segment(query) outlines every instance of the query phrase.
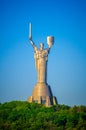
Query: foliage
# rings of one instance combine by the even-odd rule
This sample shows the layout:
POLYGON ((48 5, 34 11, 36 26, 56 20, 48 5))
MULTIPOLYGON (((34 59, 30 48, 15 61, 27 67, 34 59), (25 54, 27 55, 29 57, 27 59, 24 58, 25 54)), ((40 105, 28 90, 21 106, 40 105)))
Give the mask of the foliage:
POLYGON ((86 106, 77 106, 71 107, 64 105, 62 105, 58 104, 58 105, 46 108, 45 106, 34 103, 29 103, 25 101, 11 101, 13 102, 3 103, 5 104, 0 104, 0 130, 86 130, 86 106))

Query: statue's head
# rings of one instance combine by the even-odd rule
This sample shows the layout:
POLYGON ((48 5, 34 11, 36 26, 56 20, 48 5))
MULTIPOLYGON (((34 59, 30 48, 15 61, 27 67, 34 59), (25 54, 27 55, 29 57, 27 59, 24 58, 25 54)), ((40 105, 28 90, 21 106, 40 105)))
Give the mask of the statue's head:
POLYGON ((40 43, 40 50, 43 50, 44 48, 44 44, 42 43, 40 43))

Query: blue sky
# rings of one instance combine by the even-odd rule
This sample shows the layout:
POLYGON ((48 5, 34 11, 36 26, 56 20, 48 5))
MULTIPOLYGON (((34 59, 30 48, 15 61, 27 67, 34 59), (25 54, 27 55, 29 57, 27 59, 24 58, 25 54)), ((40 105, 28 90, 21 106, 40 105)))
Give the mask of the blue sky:
POLYGON ((29 32, 29 22, 32 22, 33 30, 32 34, 34 43, 39 47, 40 42, 43 42, 46 49, 47 45, 47 36, 51 35, 55 37, 55 42, 50 52, 48 60, 48 78, 47 83, 50 85, 54 96, 56 96, 59 104, 65 104, 73 106, 74 105, 86 105, 86 1, 84 0, 35 0, 0 0, 0 102, 5 102, 15 100, 26 100, 32 93, 33 88, 36 83, 37 79, 34 61, 34 54, 33 49, 29 42, 28 38, 29 32))

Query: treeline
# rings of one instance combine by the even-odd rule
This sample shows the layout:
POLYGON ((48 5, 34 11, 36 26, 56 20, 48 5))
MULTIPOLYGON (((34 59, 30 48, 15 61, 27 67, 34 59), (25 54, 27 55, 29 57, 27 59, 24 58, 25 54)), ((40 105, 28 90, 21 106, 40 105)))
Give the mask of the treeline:
POLYGON ((30 103, 23 101, 11 101, 13 102, 3 103, 5 104, 0 104, 0 130, 86 130, 86 106, 76 106, 72 107, 64 105, 58 105, 47 108, 45 106, 34 103, 30 103))

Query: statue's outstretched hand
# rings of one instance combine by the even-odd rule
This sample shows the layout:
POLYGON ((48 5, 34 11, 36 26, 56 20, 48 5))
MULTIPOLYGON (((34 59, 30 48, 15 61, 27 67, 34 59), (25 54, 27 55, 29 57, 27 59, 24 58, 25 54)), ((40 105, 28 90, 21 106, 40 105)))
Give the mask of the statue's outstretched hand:
POLYGON ((29 40, 33 41, 32 40, 32 37, 30 36, 29 35, 29 40))

